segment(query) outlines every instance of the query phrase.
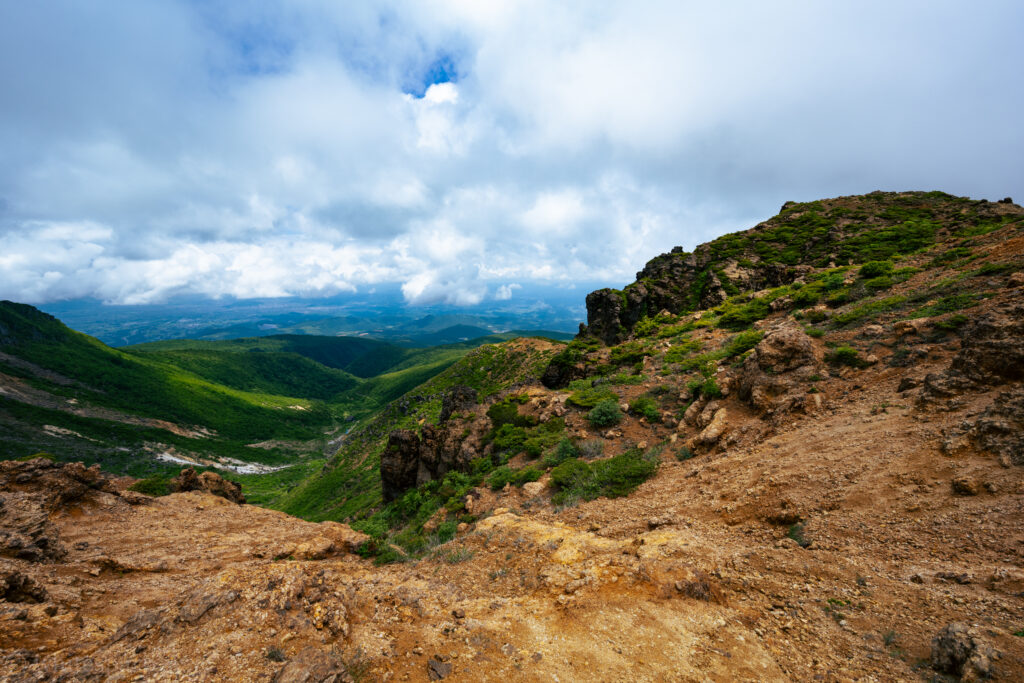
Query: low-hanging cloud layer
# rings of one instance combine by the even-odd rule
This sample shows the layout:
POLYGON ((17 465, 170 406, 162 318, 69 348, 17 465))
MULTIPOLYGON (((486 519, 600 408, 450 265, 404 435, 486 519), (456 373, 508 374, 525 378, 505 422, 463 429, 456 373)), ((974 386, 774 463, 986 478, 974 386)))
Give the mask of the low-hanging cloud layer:
POLYGON ((769 217, 782 202, 887 189, 935 189, 994 199, 1024 191, 1024 44, 1017 35, 1024 22, 1024 5, 1014 2, 742 3, 426 0, 339 3, 327 0, 250 3, 44 0, 0 6, 0 297, 36 303, 84 296, 119 303, 153 303, 178 294, 249 297, 329 295, 396 281, 409 303, 472 304, 515 297, 518 282, 576 280, 626 283, 647 259, 675 245, 693 245, 769 217))

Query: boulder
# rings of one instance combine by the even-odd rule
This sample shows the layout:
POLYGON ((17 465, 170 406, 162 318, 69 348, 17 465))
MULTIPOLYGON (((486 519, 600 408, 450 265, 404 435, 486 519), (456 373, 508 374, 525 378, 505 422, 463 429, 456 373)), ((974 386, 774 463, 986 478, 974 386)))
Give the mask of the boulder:
POLYGON ((215 472, 207 471, 198 475, 193 468, 185 468, 180 472, 179 476, 171 480, 171 487, 175 492, 201 491, 209 493, 239 504, 245 504, 245 499, 242 493, 240 484, 223 478, 215 472))
POLYGON ((335 548, 334 542, 323 536, 316 536, 301 543, 295 548, 294 553, 295 557, 301 560, 321 560, 326 558, 334 552, 335 548))
POLYGON ((977 630, 962 623, 951 623, 935 636, 932 643, 931 656, 932 667, 939 672, 959 676, 962 681, 978 681, 990 677, 995 650, 980 636, 977 630))
POLYGON ((308 646, 301 651, 278 671, 272 679, 273 683, 352 683, 353 679, 348 672, 344 661, 333 652, 328 652, 312 646, 308 646))
POLYGON ((321 534, 331 540, 336 551, 340 552, 355 553, 362 545, 371 540, 369 535, 354 530, 346 524, 332 521, 328 521, 320 523, 321 534))
POLYGON ((803 405, 806 389, 811 377, 822 372, 822 354, 802 328, 791 321, 787 320, 769 329, 743 364, 737 388, 740 399, 759 409, 766 411, 783 411, 793 409, 803 405))
POLYGON ((980 384, 995 385, 1007 382, 1024 380, 1024 302, 1013 302, 996 308, 972 321, 964 330, 961 349, 951 362, 950 371, 980 384))
POLYGON ((710 448, 717 444, 728 428, 728 410, 724 407, 717 410, 707 425, 691 442, 691 448, 701 450, 710 448))
POLYGON ((1003 463, 1009 465, 1024 465, 1024 386, 1018 385, 999 394, 992 405, 979 416, 970 427, 968 433, 978 447, 996 454, 1003 463))

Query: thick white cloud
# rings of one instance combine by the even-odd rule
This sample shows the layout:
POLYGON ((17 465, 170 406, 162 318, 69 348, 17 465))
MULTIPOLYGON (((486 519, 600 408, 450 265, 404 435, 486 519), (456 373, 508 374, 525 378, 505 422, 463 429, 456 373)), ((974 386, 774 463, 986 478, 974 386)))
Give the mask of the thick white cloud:
POLYGON ((1024 99, 1024 47, 1015 34, 1024 19, 1019 3, 758 3, 706 4, 655 0, 624 3, 438 0, 337 3, 319 0, 261 3, 83 3, 55 0, 47 3, 5 3, 0 16, 0 297, 33 302, 92 295, 114 302, 147 303, 184 293, 237 297, 329 294, 398 281, 410 303, 471 304, 513 296, 513 281, 629 280, 648 258, 677 244, 689 247, 723 232, 745 228, 774 213, 783 201, 888 189, 940 189, 959 194, 999 197, 1024 193, 1024 131, 1018 122, 1024 99), (455 82, 430 83, 442 65, 455 82))

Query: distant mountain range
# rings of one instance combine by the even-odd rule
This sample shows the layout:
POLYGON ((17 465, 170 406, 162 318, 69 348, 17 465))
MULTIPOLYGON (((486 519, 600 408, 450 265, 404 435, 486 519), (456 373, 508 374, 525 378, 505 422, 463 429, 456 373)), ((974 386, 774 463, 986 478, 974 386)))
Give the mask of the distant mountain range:
POLYGON ((183 338, 215 340, 286 334, 371 337, 409 346, 427 346, 467 341, 480 336, 519 330, 541 331, 547 337, 570 338, 586 315, 582 295, 590 285, 585 283, 574 289, 524 285, 513 299, 502 301, 489 300, 475 306, 459 307, 449 305, 407 306, 395 288, 380 288, 373 293, 350 294, 321 299, 286 298, 236 301, 183 297, 166 303, 149 305, 107 305, 97 300, 76 300, 48 303, 39 307, 75 328, 116 347, 162 340, 183 338))

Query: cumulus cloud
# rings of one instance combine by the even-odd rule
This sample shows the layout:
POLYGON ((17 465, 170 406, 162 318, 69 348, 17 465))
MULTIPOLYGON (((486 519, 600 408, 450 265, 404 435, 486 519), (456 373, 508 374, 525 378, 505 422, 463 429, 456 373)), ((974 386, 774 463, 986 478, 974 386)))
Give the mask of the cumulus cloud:
POLYGON ((933 189, 991 198, 1024 193, 1024 131, 1018 123, 1024 92, 1024 48, 1014 32, 1024 21, 1020 3, 861 3, 856 6, 812 2, 705 4, 651 0, 629 3, 434 0, 346 3, 300 0, 245 6, 229 3, 54 3, 5 3, 0 15, 0 296, 34 303, 89 295, 120 303, 156 302, 177 294, 248 297, 327 295, 396 281, 409 303, 471 304, 513 296, 514 282, 629 281, 647 259, 678 244, 688 248, 724 232, 747 227, 773 214, 783 202, 885 189, 933 189))
POLYGON ((510 300, 513 295, 513 290, 522 289, 522 285, 515 283, 500 285, 494 295, 494 299, 501 301, 510 300))

